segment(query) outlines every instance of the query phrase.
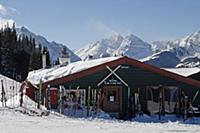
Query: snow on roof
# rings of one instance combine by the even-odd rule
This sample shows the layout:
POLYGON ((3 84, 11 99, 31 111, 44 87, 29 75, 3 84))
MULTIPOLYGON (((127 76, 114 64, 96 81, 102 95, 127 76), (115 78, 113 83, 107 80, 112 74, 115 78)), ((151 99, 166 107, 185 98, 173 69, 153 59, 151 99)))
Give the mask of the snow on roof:
POLYGON ((159 54, 161 54, 163 52, 169 52, 169 49, 165 49, 163 50, 162 50, 159 52, 153 54, 144 58, 139 60, 139 61, 144 62, 148 61, 152 59, 156 59, 159 58, 159 54))
POLYGON ((48 69, 41 69, 29 72, 27 79, 30 82, 34 85, 35 85, 39 84, 40 80, 40 79, 44 82, 46 82, 50 80, 52 80, 66 76, 72 74, 88 69, 93 67, 96 66, 112 61, 116 60, 120 58, 121 58, 121 56, 119 57, 108 57, 104 58, 96 59, 85 61, 80 61, 68 64, 69 65, 60 67, 59 65, 48 69))
POLYGON ((182 76, 187 77, 189 76, 197 73, 200 72, 200 68, 161 68, 163 69, 170 72, 175 73, 182 76))

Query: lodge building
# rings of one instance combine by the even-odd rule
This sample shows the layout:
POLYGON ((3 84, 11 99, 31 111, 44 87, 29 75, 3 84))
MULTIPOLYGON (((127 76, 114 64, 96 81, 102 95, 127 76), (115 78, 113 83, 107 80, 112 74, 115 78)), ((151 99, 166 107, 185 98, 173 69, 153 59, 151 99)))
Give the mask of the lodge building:
POLYGON ((41 91, 41 97, 43 104, 52 108, 57 108, 59 105, 59 100, 58 95, 66 96, 67 92, 71 90, 79 90, 84 92, 79 96, 83 95, 82 100, 86 106, 94 106, 108 113, 112 116, 119 118, 125 118, 131 114, 135 113, 140 113, 155 114, 161 111, 165 113, 176 113, 178 108, 181 106, 180 101, 183 94, 188 97, 188 101, 195 107, 200 106, 200 96, 199 92, 200 86, 200 81, 192 78, 150 65, 125 56, 119 57, 109 57, 84 61, 80 61, 62 66, 56 66, 52 68, 33 71, 29 73, 27 80, 28 84, 27 95, 36 101, 37 101, 38 92, 41 91), (50 99, 47 98, 48 88, 50 88, 50 99), (60 88, 62 92, 59 93, 60 88))

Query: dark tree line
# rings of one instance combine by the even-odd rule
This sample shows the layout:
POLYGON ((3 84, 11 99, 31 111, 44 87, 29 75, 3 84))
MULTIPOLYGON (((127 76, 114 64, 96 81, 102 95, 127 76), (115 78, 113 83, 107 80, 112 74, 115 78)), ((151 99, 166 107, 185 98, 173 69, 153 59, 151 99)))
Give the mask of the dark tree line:
POLYGON ((0 73, 4 75, 19 81, 21 81, 25 80, 27 76, 29 71, 38 69, 42 68, 42 54, 46 52, 46 57, 47 66, 50 66, 50 59, 49 52, 47 48, 35 43, 35 39, 30 36, 30 37, 24 35, 17 38, 17 34, 15 29, 15 25, 14 23, 12 28, 11 29, 8 25, 0 30, 0 73))

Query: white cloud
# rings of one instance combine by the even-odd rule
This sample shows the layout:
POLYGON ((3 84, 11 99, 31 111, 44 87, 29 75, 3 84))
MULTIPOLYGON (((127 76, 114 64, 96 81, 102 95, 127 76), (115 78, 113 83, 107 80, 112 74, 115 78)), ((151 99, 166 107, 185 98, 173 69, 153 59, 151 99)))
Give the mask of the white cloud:
POLYGON ((94 30, 99 33, 106 36, 109 35, 115 34, 119 33, 117 32, 102 22, 100 21, 94 20, 90 20, 89 25, 90 29, 91 27, 93 31, 94 30))
POLYGON ((12 19, 5 19, 0 17, 0 28, 5 27, 6 24, 7 26, 7 22, 8 23, 10 27, 14 24, 12 23, 14 23, 16 22, 12 19))
POLYGON ((7 22, 8 23, 10 27, 14 24, 12 23, 16 23, 15 22, 14 20, 10 18, 10 16, 17 13, 17 10, 15 8, 7 7, 1 4, 0 5, 0 28, 5 27, 6 24, 7 26, 7 22))
POLYGON ((1 4, 0 5, 0 15, 3 16, 8 16, 9 15, 14 14, 18 11, 14 8, 8 7, 6 7, 1 4))
POLYGON ((7 12, 6 8, 2 5, 0 3, 0 14, 3 15, 7 14, 7 12))

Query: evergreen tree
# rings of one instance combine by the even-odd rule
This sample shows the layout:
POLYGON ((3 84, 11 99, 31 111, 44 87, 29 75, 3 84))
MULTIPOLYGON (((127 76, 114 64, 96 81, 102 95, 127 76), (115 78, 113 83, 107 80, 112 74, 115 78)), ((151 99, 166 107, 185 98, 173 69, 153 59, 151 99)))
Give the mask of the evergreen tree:
POLYGON ((0 73, 5 75, 11 78, 17 79, 19 81, 25 80, 28 74, 28 71, 42 68, 42 54, 43 50, 45 50, 47 59, 47 66, 51 66, 49 52, 47 48, 42 49, 41 45, 40 44, 37 46, 34 38, 23 35, 22 36, 18 38, 17 35, 15 28, 15 24, 14 23, 11 29, 8 24, 8 22, 4 29, 2 28, 0 31, 0 73))
POLYGON ((42 68, 42 55, 40 50, 38 49, 40 48, 35 48, 32 52, 30 58, 29 70, 34 70, 42 68))

